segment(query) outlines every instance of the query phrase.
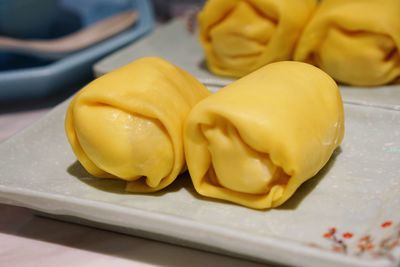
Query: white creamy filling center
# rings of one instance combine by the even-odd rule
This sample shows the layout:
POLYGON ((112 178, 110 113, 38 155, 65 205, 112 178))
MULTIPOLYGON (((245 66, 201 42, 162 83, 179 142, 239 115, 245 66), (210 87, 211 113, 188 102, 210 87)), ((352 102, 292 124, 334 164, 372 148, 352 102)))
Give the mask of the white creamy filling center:
POLYGON ((271 187, 271 183, 275 178, 278 169, 271 161, 267 154, 255 151, 242 141, 236 129, 230 125, 226 125, 225 127, 203 128, 203 132, 208 141, 208 148, 211 154, 212 166, 219 184, 224 187, 239 192, 257 194, 267 193, 271 187))

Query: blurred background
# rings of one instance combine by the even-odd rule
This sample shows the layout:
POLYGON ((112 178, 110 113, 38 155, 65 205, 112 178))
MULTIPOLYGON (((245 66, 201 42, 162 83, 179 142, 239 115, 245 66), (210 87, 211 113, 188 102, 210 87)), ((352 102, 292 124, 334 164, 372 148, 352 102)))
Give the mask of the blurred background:
POLYGON ((94 78, 92 66, 105 57, 122 48, 139 40, 144 36, 176 17, 187 16, 194 16, 206 0, 43 0, 0 0, 0 143, 41 117, 52 108, 69 97, 94 78), (96 34, 105 34, 106 30, 101 30, 107 23, 114 23, 119 29, 100 40, 88 41, 96 34), (132 10, 138 14, 135 21, 131 21, 123 13, 132 10), (80 47, 79 42, 83 43, 80 47))
POLYGON ((167 21, 174 17, 184 15, 188 12, 192 12, 194 10, 200 8, 204 4, 205 0, 153 0, 153 3, 156 15, 158 21, 162 23, 167 21))

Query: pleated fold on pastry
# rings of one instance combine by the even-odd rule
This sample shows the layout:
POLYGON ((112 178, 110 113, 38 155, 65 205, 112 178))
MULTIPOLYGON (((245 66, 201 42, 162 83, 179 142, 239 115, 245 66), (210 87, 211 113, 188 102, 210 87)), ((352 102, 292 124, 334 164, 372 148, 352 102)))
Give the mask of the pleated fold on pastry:
POLYGON ((316 6, 316 0, 208 0, 198 16, 200 35, 200 41, 205 52, 208 68, 215 74, 234 77, 241 77, 257 69, 262 66, 272 62, 291 59, 296 42, 301 32, 316 6))
POLYGON ((142 58, 109 73, 93 81, 76 94, 70 104, 66 115, 65 128, 68 139, 76 156, 85 169, 91 174, 97 177, 112 178, 118 178, 128 181, 126 190, 134 192, 151 192, 159 190, 169 185, 185 167, 182 134, 184 120, 194 104, 209 95, 207 89, 189 74, 175 66, 159 58, 142 58))
POLYGON ((268 65, 236 81, 195 105, 189 115, 185 126, 184 141, 187 165, 196 191, 202 195, 225 200, 253 208, 262 209, 279 206, 287 200, 303 182, 312 177, 324 166, 343 139, 344 131, 344 117, 342 100, 337 85, 326 73, 311 65, 298 62, 280 62, 268 65))
POLYGON ((295 59, 316 65, 325 71, 336 80, 346 84, 364 86, 373 86, 386 84, 397 80, 400 76, 400 0, 325 0, 320 3, 319 7, 301 37, 295 53, 295 59))

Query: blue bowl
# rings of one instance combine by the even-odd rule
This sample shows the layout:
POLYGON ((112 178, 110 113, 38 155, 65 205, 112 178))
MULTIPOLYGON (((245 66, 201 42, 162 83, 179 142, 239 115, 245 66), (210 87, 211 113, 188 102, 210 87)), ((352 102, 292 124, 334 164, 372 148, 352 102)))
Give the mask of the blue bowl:
POLYGON ((51 26, 56 18, 56 12, 58 4, 58 0, 0 0, 0 35, 10 36, 16 38, 45 38, 49 37, 51 26))
POLYGON ((139 15, 139 19, 133 27, 121 33, 102 42, 68 56, 56 61, 51 61, 13 54, 0 54, 0 102, 25 99, 40 98, 48 96, 69 88, 73 85, 80 83, 92 77, 92 65, 103 57, 136 40, 152 30, 154 26, 154 19, 152 7, 150 0, 87 0, 83 1, 79 0, 63 0, 64 8, 71 14, 78 14, 78 16, 58 16, 65 19, 52 27, 58 27, 53 36, 61 33, 65 34, 126 9, 136 9, 139 15))

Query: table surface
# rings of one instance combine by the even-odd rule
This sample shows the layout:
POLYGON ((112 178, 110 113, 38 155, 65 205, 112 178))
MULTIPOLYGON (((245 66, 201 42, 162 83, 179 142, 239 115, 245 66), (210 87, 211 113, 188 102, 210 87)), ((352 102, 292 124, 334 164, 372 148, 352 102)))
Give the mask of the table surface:
MULTIPOLYGON (((34 211, 23 208, 0 204, 0 266, 39 266, 43 267, 50 266, 94 266, 98 267, 105 266, 190 266, 225 266, 229 267, 242 266, 256 267, 265 265, 240 259, 168 244, 70 223, 55 220, 35 215, 34 211)), ((8 104, 0 104, 0 143, 9 138, 14 134, 38 120, 48 112, 57 104, 69 96, 64 95, 46 99, 8 104)))

